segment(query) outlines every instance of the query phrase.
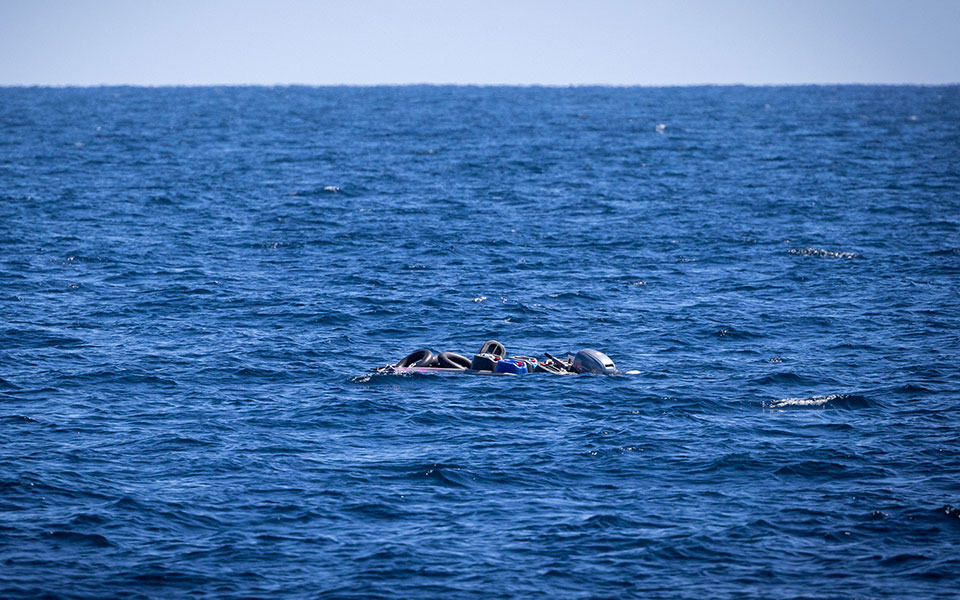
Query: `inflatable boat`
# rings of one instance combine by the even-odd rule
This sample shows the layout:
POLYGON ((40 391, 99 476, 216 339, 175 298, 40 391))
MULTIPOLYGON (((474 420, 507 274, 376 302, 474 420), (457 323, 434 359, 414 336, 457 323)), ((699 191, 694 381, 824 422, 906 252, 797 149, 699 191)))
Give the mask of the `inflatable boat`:
POLYGON ((508 356, 503 344, 495 340, 487 340, 471 358, 454 352, 442 352, 438 354, 428 349, 419 349, 409 354, 396 363, 375 368, 373 372, 381 374, 405 374, 412 373, 490 375, 523 375, 532 373, 569 374, 591 373, 609 375, 620 374, 612 360, 602 352, 592 349, 582 349, 574 355, 568 355, 564 360, 545 352, 543 360, 530 356, 508 356))

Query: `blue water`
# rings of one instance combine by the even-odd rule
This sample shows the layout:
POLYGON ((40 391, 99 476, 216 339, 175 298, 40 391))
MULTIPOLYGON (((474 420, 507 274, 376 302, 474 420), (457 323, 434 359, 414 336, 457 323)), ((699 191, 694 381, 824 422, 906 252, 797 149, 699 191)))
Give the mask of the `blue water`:
POLYGON ((760 88, 184 88, 0 89, 0 596, 7 598, 957 598, 960 581, 960 87, 860 87, 760 88), (471 353, 492 337, 517 355, 599 348, 636 376, 370 376, 368 371, 422 347, 471 353))

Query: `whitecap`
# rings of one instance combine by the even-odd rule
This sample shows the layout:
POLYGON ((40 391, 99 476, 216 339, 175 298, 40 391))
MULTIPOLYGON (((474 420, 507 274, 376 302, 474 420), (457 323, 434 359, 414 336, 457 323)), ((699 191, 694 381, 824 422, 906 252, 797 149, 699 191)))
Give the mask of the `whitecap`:
POLYGON ((764 403, 765 408, 781 408, 794 406, 801 407, 818 407, 823 406, 834 400, 844 397, 839 394, 832 394, 830 395, 816 395, 811 397, 801 398, 784 398, 770 402, 764 403))
POLYGON ((873 406, 874 402, 860 394, 843 394, 817 395, 806 397, 794 397, 781 399, 763 403, 763 408, 776 409, 805 408, 823 408, 828 406, 832 408, 863 408, 873 406))
POLYGON ((856 259, 863 258, 861 254, 853 252, 831 251, 824 249, 808 247, 809 248, 796 248, 788 250, 789 255, 790 254, 805 256, 813 256, 823 258, 856 259))

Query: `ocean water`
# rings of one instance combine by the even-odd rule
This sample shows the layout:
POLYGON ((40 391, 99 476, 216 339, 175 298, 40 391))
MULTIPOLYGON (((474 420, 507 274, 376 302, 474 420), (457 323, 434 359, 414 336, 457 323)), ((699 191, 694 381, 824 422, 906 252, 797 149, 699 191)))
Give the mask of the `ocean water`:
POLYGON ((414 88, 0 88, 0 597, 11 598, 958 598, 960 589, 960 87, 414 88), (368 371, 422 347, 471 353, 492 337, 517 354, 564 353, 594 347, 637 376, 373 376, 368 371))

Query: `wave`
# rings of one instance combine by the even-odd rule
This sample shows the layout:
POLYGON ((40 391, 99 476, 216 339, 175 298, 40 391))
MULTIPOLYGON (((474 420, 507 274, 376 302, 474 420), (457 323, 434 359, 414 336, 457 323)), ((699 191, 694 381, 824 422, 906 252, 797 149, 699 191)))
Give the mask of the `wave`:
POLYGON ((37 420, 27 416, 21 415, 5 415, 0 417, 0 423, 14 424, 31 423, 37 423, 37 420))
POLYGON ((847 259, 862 259, 863 257, 860 253, 840 251, 832 251, 824 249, 808 247, 809 248, 796 248, 788 250, 788 254, 804 256, 812 256, 820 258, 847 259))
POLYGON ((938 514, 943 514, 947 518, 954 520, 960 521, 960 509, 956 508, 951 505, 945 505, 933 511, 938 514))
POLYGON ((760 338, 764 335, 749 331, 735 328, 731 326, 724 326, 713 331, 713 335, 720 338, 725 338, 735 340, 746 340, 760 338))
POLYGON ((778 409, 791 408, 824 408, 828 407, 839 408, 863 408, 872 406, 873 402, 864 396, 853 394, 832 394, 830 395, 816 395, 808 397, 784 398, 777 400, 763 403, 764 408, 778 409))
POLYGON ((96 534, 89 534, 78 532, 57 530, 48 532, 47 537, 58 542, 63 542, 94 546, 101 548, 115 545, 102 535, 96 534))
POLYGON ((338 195, 346 197, 355 197, 359 195, 360 191, 356 186, 349 186, 347 187, 335 185, 326 185, 308 189, 297 190, 287 194, 288 197, 313 197, 329 195, 338 195))
POLYGON ((752 383, 759 385, 782 384, 793 384, 814 383, 818 381, 822 384, 823 380, 819 378, 815 378, 803 375, 790 371, 769 374, 752 380, 752 383))

